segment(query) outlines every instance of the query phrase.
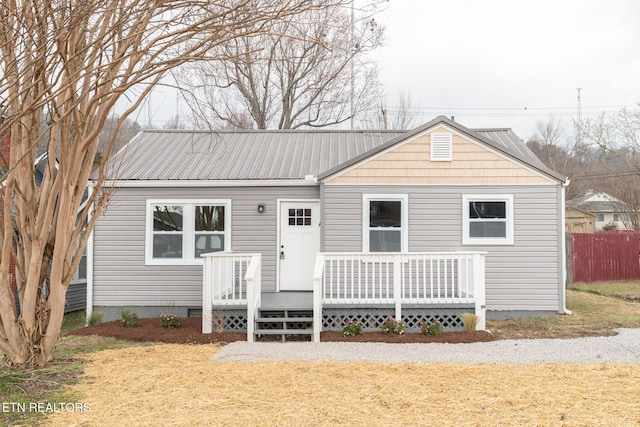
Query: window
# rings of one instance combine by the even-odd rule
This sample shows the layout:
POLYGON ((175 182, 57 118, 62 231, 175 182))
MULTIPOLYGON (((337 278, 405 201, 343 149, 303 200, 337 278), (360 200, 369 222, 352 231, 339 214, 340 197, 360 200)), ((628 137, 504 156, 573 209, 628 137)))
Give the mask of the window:
POLYGON ((431 161, 452 161, 452 133, 432 133, 431 138, 430 157, 431 161))
POLYGON ((604 215, 603 213, 599 213, 598 215, 597 213, 597 219, 595 219, 599 222, 604 222, 605 218, 604 219, 604 215))
POLYGON ((509 244, 513 244, 514 240, 513 233, 513 196, 509 195, 465 195, 463 198, 463 244, 492 245, 509 244))
POLYGON ((288 209, 288 224, 292 226, 311 226, 311 222, 312 218, 311 209, 303 209, 297 208, 299 209, 288 209))
POLYGON ((614 222, 618 222, 619 220, 619 214, 613 214, 613 220, 614 222))
POLYGON ((79 283, 86 282, 87 278, 87 253, 85 249, 77 269, 70 283, 79 283))
POLYGON ((363 195, 363 252, 406 252, 408 247, 407 242, 407 222, 408 200, 406 195, 363 195))
POLYGON ((224 241, 225 241, 225 205, 195 205, 195 232, 194 253, 197 258, 203 253, 223 251, 225 247, 224 241))
POLYGON ((195 264, 201 262, 200 255, 204 253, 230 250, 229 229, 230 200, 211 200, 175 201, 149 200, 147 203, 146 264, 195 264))

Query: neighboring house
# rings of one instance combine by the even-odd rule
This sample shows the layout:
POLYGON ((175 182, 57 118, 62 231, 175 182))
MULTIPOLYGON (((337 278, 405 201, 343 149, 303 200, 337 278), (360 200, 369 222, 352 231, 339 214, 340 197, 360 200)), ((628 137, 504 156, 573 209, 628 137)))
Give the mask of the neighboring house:
POLYGON ((603 192, 594 192, 590 189, 585 195, 567 202, 567 206, 595 215, 595 231, 599 231, 608 226, 613 226, 618 230, 626 230, 627 228, 624 222, 625 215, 627 215, 628 210, 625 206, 625 203, 615 197, 603 192))
POLYGON ((552 315, 565 312, 564 217, 564 188, 568 179, 546 168, 510 129, 472 130, 442 116, 412 131, 354 131, 336 130, 282 131, 231 131, 209 132, 154 130, 142 132, 114 157, 113 185, 117 188, 105 214, 97 221, 90 244, 88 308, 105 312, 105 320, 115 320, 123 307, 133 308, 140 316, 157 317, 163 308, 173 307, 178 316, 203 314, 203 331, 210 331, 212 318, 223 319, 227 327, 248 331, 248 339, 264 334, 305 333, 309 330, 291 331, 295 320, 312 328, 316 340, 321 329, 341 329, 347 321, 361 321, 367 329, 377 329, 390 316, 400 316, 410 329, 418 329, 421 321, 438 322, 451 329, 461 328, 459 313, 471 310, 481 316, 481 328, 487 316, 499 317, 552 315))
MULTIPOLYGON (((87 291, 86 266, 86 255, 81 262, 79 268, 74 277, 67 290, 66 297, 65 313, 86 309, 87 291)), ((5 173, 9 165, 10 153, 10 134, 5 134, 0 139, 0 151, 1 155, 0 160, 0 178, 5 173)), ((34 162, 34 179, 36 186, 40 186, 44 176, 44 172, 48 159, 46 151, 42 150, 38 154, 34 162)), ((19 315, 20 310, 18 292, 15 277, 15 265, 13 257, 11 257, 9 269, 11 275, 12 285, 12 289, 19 315)))
POLYGON ((566 206, 565 209, 565 231, 569 233, 592 233, 596 231, 596 216, 590 213, 574 207, 566 206))

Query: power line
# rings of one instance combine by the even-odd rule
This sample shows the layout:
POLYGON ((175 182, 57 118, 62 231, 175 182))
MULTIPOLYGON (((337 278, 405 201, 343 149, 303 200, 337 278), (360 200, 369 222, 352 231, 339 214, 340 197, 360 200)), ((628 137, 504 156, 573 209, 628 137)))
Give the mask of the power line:
MULTIPOLYGON (((430 114, 428 115, 439 114, 447 115, 451 114, 460 117, 568 117, 573 116, 577 113, 575 107, 533 107, 511 108, 476 108, 454 107, 413 107, 387 106, 386 109, 390 113, 430 114)), ((608 106, 582 107, 581 116, 598 116, 604 114, 619 113, 622 109, 636 107, 631 105, 620 105, 616 106, 608 106)))
POLYGON ((627 176, 640 175, 640 171, 636 168, 637 169, 632 169, 619 171, 603 172, 588 174, 580 175, 572 177, 571 178, 572 181, 580 180, 595 179, 614 178, 627 176))

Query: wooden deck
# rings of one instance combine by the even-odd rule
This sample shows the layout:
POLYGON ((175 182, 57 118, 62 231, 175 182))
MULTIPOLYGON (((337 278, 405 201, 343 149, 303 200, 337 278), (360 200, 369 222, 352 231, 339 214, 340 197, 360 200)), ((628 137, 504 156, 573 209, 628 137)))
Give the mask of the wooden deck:
POLYGON ((247 341, 253 341, 256 335, 272 334, 286 336, 293 330, 298 334, 309 334, 309 328, 288 327, 290 323, 299 327, 301 316, 305 319, 312 314, 313 341, 319 342, 321 330, 325 327, 341 327, 345 321, 357 321, 370 323, 369 328, 375 328, 390 316, 418 326, 422 320, 435 321, 455 327, 461 310, 475 312, 480 318, 478 329, 485 329, 485 279, 484 252, 443 252, 438 253, 321 253, 317 255, 313 278, 313 291, 262 292, 261 254, 212 253, 204 255, 203 280, 203 333, 211 333, 211 316, 209 309, 233 308, 246 310, 247 341), (274 323, 282 324, 282 328, 272 329, 274 323))

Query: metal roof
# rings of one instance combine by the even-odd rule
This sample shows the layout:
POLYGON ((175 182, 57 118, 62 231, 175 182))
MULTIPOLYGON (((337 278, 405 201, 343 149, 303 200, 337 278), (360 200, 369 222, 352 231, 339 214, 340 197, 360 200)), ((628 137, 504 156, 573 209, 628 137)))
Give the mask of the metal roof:
POLYGON ((601 213, 620 213, 630 211, 624 202, 606 193, 601 192, 597 193, 590 192, 582 196, 569 200, 566 204, 570 207, 576 208, 586 212, 594 214, 601 213))
POLYGON ((321 179, 331 175, 439 124, 445 124, 545 174, 564 182, 565 178, 548 169, 510 129, 487 129, 471 130, 441 116, 424 125, 411 131, 363 130, 246 130, 220 131, 146 130, 142 132, 116 154, 112 160, 111 179, 126 180, 300 180, 311 174, 321 179))
POLYGON ((514 151, 523 159, 532 165, 535 165, 539 167, 546 168, 544 164, 525 144, 510 128, 498 128, 494 129, 473 129, 473 131, 498 144, 504 148, 514 151))
POLYGON ((148 130, 141 133, 115 155, 111 162, 113 174, 120 180, 262 180, 304 179, 308 175, 315 176, 406 132, 404 131, 344 131, 337 130, 223 131, 148 130))

